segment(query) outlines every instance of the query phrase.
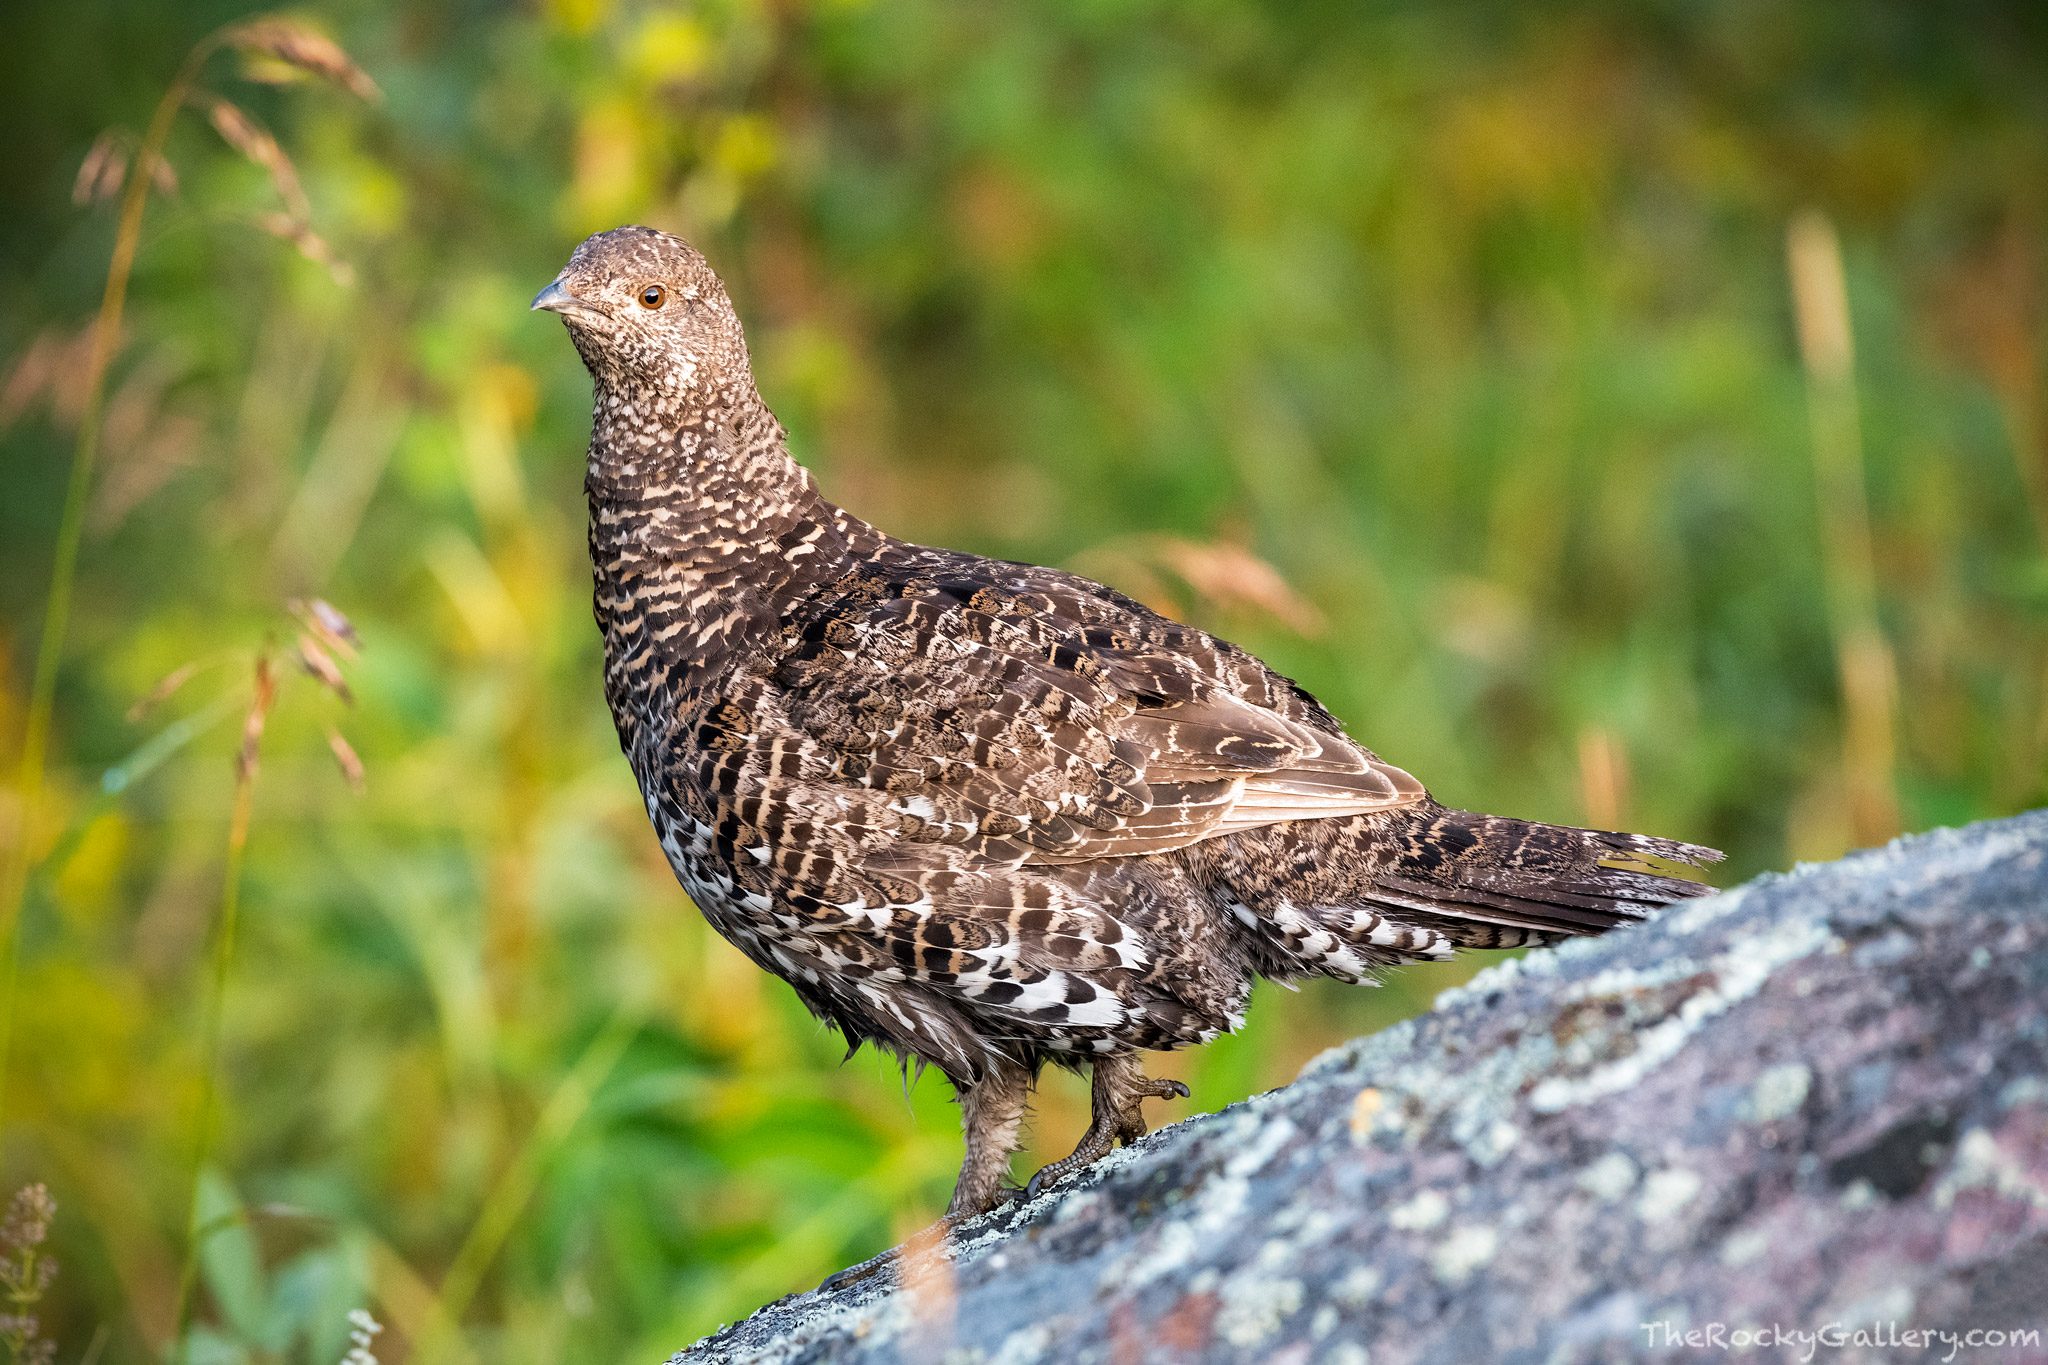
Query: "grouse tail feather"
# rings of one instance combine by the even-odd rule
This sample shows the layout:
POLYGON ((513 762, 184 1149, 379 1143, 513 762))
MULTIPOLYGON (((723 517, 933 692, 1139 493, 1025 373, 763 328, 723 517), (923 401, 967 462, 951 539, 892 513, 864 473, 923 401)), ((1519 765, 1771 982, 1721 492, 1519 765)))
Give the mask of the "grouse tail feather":
POLYGON ((1411 918, 1418 914, 1457 947, 1505 947, 1602 932, 1678 900, 1711 894, 1716 888, 1674 873, 1718 862, 1724 855, 1711 847, 1651 836, 1577 828, 1432 806, 1417 810, 1392 853, 1377 870, 1365 898, 1411 918))

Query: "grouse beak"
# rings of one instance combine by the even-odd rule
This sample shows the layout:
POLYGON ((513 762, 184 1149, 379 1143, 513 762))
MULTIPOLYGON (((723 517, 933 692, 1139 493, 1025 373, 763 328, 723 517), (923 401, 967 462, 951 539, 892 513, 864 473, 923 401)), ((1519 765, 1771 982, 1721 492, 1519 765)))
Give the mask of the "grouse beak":
POLYGON ((546 287, 535 297, 530 306, 530 311, 546 310, 563 314, 576 313, 588 314, 596 311, 590 305, 570 291, 559 277, 546 287))

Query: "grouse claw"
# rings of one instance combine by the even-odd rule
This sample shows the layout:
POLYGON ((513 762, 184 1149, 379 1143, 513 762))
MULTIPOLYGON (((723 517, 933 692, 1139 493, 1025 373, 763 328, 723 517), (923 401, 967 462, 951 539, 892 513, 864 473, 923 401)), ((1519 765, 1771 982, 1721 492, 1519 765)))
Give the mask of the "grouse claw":
POLYGON ((892 1247, 866 1261, 834 1273, 822 1281, 815 1292, 823 1294, 835 1293, 859 1283, 884 1270, 891 1268, 901 1255, 900 1248, 892 1247))

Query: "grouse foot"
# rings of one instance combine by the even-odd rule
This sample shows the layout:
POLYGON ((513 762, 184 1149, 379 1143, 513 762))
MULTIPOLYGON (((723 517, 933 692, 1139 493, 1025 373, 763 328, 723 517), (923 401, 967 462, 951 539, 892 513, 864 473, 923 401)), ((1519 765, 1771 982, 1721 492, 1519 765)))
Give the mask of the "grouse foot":
POLYGON ((900 1245, 889 1248, 865 1261, 834 1273, 822 1280, 815 1292, 830 1293, 853 1286, 894 1267, 902 1260, 907 1250, 914 1251, 930 1247, 949 1237, 963 1225, 985 1212, 1001 1207, 1022 1194, 1022 1187, 1006 1186, 997 1190, 986 1208, 965 1214, 947 1213, 900 1245))
POLYGON ((862 1263, 842 1269, 828 1276, 820 1283, 815 1292, 829 1294, 855 1285, 890 1267, 899 1257, 899 1251, 893 1247, 862 1263))
POLYGON ((1146 1077, 1136 1053, 1098 1059, 1094 1064, 1091 1091, 1092 1122, 1076 1148, 1069 1156, 1047 1164, 1034 1174, 1022 1193, 1027 1202, 1056 1181, 1095 1162, 1120 1142, 1129 1145, 1148 1131, 1139 1106, 1144 1098, 1187 1098, 1191 1091, 1177 1080, 1157 1080, 1146 1077))

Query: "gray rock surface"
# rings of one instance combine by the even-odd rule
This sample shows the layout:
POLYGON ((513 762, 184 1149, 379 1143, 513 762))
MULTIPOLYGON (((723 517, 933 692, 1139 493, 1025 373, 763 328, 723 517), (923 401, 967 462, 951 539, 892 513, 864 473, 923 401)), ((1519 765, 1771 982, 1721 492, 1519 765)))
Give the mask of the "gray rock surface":
POLYGON ((1433 1013, 1325 1053, 1290 1086, 1157 1133, 1029 1204, 996 1211, 857 1286, 788 1297, 674 1357, 684 1362, 932 1361, 955 1365, 1232 1360, 1331 1365, 1744 1358, 1770 1360, 2048 1360, 2048 811, 1915 838, 1669 909, 1648 926, 1506 962, 1440 998, 1433 1013), (1761 1350, 1721 1350, 1754 1329, 1766 1333, 1761 1350), (1948 1342, 1971 1330, 2025 1335, 1948 1342))

